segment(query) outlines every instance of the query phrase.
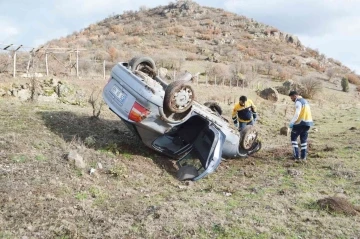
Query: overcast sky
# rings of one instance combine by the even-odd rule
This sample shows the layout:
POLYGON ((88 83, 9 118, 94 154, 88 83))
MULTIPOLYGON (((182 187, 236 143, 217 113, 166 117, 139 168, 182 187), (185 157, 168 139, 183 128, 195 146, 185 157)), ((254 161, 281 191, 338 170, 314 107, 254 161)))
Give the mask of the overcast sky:
MULTIPOLYGON (((275 27, 282 31, 297 35, 304 45, 316 49, 327 56, 338 60, 360 74, 360 0, 224 0, 195 0, 199 5, 221 8, 275 27)), ((0 48, 7 44, 23 45, 29 47, 36 47, 52 39, 66 36, 101 20, 113 14, 121 14, 126 10, 138 10, 142 5, 150 8, 175 2, 166 0, 90 0, 34 0, 30 1, 16 0, 0 0, 0 48)))

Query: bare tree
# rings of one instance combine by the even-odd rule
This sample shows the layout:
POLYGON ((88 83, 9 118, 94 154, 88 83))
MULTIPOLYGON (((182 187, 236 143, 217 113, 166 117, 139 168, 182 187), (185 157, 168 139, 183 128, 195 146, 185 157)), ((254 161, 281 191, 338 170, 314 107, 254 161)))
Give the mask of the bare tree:
POLYGON ((8 70, 8 68, 12 62, 11 60, 11 56, 7 54, 0 54, 0 73, 4 72, 8 70))
POLYGON ((302 96, 305 98, 313 99, 316 94, 321 92, 323 88, 322 82, 316 79, 309 77, 306 78, 301 80, 301 83, 304 89, 302 93, 302 96))
POLYGON ((105 103, 104 102, 102 99, 102 97, 99 98, 101 95, 102 91, 97 89, 93 89, 91 94, 88 100, 88 103, 92 106, 93 110, 93 116, 91 117, 98 119, 100 115, 101 111, 102 108, 105 103), (94 94, 96 93, 97 93, 95 97, 94 94))
POLYGON ((274 68, 274 64, 272 62, 268 61, 264 64, 264 68, 266 69, 267 75, 270 75, 271 70, 274 68))
POLYGON ((328 77, 329 82, 337 73, 337 69, 335 68, 329 68, 331 69, 327 69, 326 74, 329 78, 328 77))
POLYGON ((251 81, 252 84, 258 76, 257 67, 258 66, 254 65, 246 72, 246 80, 248 85, 251 81))

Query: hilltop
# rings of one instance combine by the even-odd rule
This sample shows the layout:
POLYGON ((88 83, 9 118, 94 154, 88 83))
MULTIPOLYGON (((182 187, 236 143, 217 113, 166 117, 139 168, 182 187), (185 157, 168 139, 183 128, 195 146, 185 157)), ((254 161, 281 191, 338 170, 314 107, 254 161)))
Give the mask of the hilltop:
MULTIPOLYGON (((275 79, 285 80, 303 76, 310 72, 316 72, 323 74, 325 78, 332 78, 327 76, 351 74, 351 70, 336 59, 328 58, 317 50, 304 46, 297 36, 286 33, 273 27, 222 9, 201 6, 195 2, 186 0, 150 9, 141 8, 137 11, 127 11, 120 15, 113 15, 97 23, 92 24, 86 28, 65 37, 44 44, 49 47, 78 47, 88 49, 81 53, 81 57, 94 60, 107 60, 109 68, 118 61, 128 60, 135 55, 149 55, 155 59, 157 64, 166 68, 182 71, 185 66, 192 65, 190 70, 208 72, 213 68, 219 68, 222 73, 216 74, 229 79, 236 68, 243 73, 256 70, 259 74, 268 75, 275 79)), ((81 68, 90 68, 85 63, 81 68)))

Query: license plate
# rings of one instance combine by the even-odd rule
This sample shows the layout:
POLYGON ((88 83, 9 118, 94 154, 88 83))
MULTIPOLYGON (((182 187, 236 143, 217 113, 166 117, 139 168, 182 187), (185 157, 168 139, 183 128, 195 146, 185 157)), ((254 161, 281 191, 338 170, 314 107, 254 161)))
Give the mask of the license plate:
POLYGON ((119 101, 117 102, 121 105, 123 104, 127 96, 124 92, 123 92, 118 88, 119 87, 113 86, 111 90, 111 91, 118 99, 119 101))

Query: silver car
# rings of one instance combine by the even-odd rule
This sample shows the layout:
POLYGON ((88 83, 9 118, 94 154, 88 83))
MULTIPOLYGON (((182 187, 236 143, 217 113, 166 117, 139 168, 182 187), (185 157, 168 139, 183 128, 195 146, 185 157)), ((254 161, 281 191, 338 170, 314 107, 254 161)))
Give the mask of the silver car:
POLYGON ((179 180, 198 180, 211 173, 218 167, 223 158, 234 158, 245 157, 260 150, 261 146, 255 126, 248 126, 240 132, 232 128, 226 119, 221 116, 221 108, 215 102, 207 102, 203 105, 195 100, 195 93, 190 83, 193 76, 189 73, 186 73, 175 81, 169 84, 158 76, 155 63, 151 58, 146 57, 136 57, 127 62, 120 62, 112 68, 111 76, 103 91, 103 98, 109 107, 140 139, 146 146, 150 148, 177 160, 178 169, 177 176, 179 180))

